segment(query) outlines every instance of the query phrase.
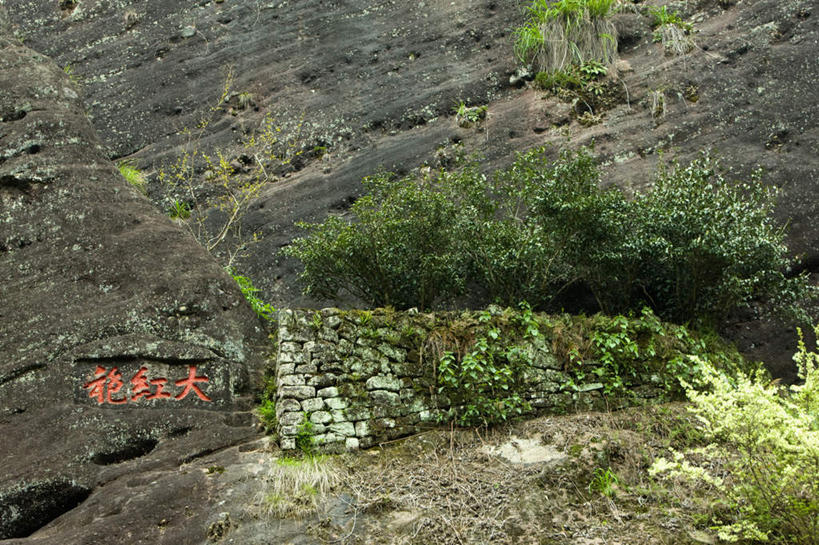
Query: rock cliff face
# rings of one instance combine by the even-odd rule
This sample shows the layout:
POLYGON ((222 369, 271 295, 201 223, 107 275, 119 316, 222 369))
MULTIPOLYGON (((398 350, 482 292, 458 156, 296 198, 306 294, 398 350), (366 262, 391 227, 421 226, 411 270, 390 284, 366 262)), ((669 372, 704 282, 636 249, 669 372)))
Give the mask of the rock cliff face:
MULTIPOLYGON (((335 1, 237 0, 140 2, 136 0, 0 0, 0 435, 0 537, 47 543, 200 543, 214 515, 206 505, 223 494, 195 468, 213 450, 230 461, 237 444, 252 436, 249 393, 261 371, 264 336, 233 282, 184 230, 170 222, 121 178, 108 159, 130 157, 153 174, 173 159, 189 137, 180 131, 212 115, 199 144, 205 149, 223 148, 232 157, 242 153, 237 141, 250 135, 268 114, 290 126, 301 123, 300 146, 326 150, 299 164, 263 190, 244 219, 244 230, 261 236, 238 264, 263 290, 261 297, 279 306, 324 304, 300 295, 294 263, 276 254, 297 235, 295 220, 315 221, 344 211, 361 191, 360 178, 383 167, 405 173, 420 166, 445 164, 455 142, 486 157, 487 168, 504 165, 516 151, 539 145, 595 145, 609 179, 630 191, 649 183, 660 153, 685 160, 704 148, 715 148, 737 179, 761 165, 767 182, 783 189, 778 216, 790 225, 790 247, 806 271, 819 272, 819 199, 819 104, 814 83, 819 79, 819 15, 812 0, 671 1, 694 26, 696 49, 682 57, 666 56, 651 35, 651 19, 639 10, 641 4, 614 17, 620 34, 622 100, 591 126, 580 125, 567 104, 510 78, 516 67, 509 31, 523 20, 518 0, 335 1), (479 127, 458 126, 451 110, 461 101, 488 105, 488 118, 479 127), (228 74, 234 93, 221 98, 228 74), (215 99, 225 106, 211 113, 215 99)), ((779 363, 779 373, 788 375, 795 334, 751 318, 727 330, 751 356, 779 363)))
MULTIPOLYGON (((444 163, 454 141, 485 156, 487 168, 508 163, 513 153, 537 145, 594 144, 610 180, 631 191, 650 183, 659 155, 686 160, 704 148, 714 149, 724 157, 724 165, 737 179, 762 166, 767 182, 782 189, 778 217, 790 227, 790 248, 803 259, 799 268, 815 272, 819 266, 819 234, 815 222, 819 171, 815 85, 819 72, 816 7, 806 0, 670 2, 669 6, 693 24, 695 49, 683 56, 668 56, 652 38, 652 19, 645 8, 667 2, 638 3, 614 17, 620 36, 622 97, 595 125, 586 127, 569 114, 570 106, 524 85, 509 83, 516 66, 511 47, 511 29, 523 21, 520 0, 458 0, 354 2, 174 1, 155 3, 92 0, 58 3, 47 0, 1 0, 26 44, 74 70, 94 123, 112 157, 133 155, 145 169, 165 166, 188 138, 180 129, 194 127, 222 94, 229 66, 234 92, 203 132, 200 147, 242 154, 236 142, 254 131, 266 113, 291 126, 301 122, 300 143, 307 151, 317 146, 325 150, 320 159, 302 161, 286 177, 267 186, 244 219, 244 231, 261 237, 238 265, 263 291, 262 296, 280 306, 326 304, 301 296, 296 280, 297 263, 277 257, 277 251, 298 235, 294 220, 321 220, 329 213, 342 213, 361 191, 360 179, 382 168, 405 172, 420 166, 444 163), (459 128, 451 111, 461 101, 489 105, 487 121, 477 128, 459 128), (240 92, 251 101, 239 106, 240 92)), ((795 341, 794 333, 750 319, 731 328, 730 333, 752 357, 779 361, 785 373, 795 341)))
MULTIPOLYGON (((0 15, 0 228, 0 437, 0 539, 27 536, 34 532, 56 543, 100 543, 99 535, 117 536, 118 530, 107 530, 131 495, 162 504, 161 492, 138 482, 151 483, 150 473, 174 467, 255 436, 251 415, 252 393, 262 370, 267 339, 233 280, 184 230, 156 212, 150 202, 126 182, 109 160, 86 117, 79 90, 56 64, 13 39, 4 16, 0 15), (106 513, 83 510, 103 489, 120 497, 106 513), (85 518, 63 529, 43 529, 51 520, 81 504, 74 515, 85 518)), ((186 487, 171 474, 165 485, 186 487)))

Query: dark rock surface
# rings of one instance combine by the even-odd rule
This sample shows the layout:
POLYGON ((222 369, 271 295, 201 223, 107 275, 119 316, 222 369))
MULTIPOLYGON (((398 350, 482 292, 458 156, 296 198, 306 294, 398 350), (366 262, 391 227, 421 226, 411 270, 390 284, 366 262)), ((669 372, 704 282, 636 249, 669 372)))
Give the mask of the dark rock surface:
MULTIPOLYGON (((715 0, 671 3, 694 27, 695 50, 681 58, 665 55, 661 44, 653 42, 649 3, 638 4, 615 17, 621 39, 623 102, 604 114, 601 123, 586 128, 569 115, 569 106, 536 90, 508 83, 517 66, 511 50, 511 29, 522 21, 521 3, 515 0, 337 2, 171 1, 161 3, 82 1, 72 10, 62 10, 51 0, 3 0, 27 45, 74 69, 95 125, 113 156, 135 154, 141 165, 158 169, 169 161, 187 138, 176 131, 196 124, 223 91, 226 67, 232 66, 233 90, 252 93, 254 108, 239 109, 234 95, 206 128, 200 146, 230 148, 267 113, 290 124, 303 120, 302 142, 307 150, 320 144, 328 153, 265 189, 243 221, 246 232, 258 232, 262 238, 239 263, 239 269, 253 278, 267 299, 280 306, 325 304, 300 295, 295 262, 277 257, 277 251, 299 233, 294 220, 317 221, 329 213, 342 213, 361 191, 360 178, 383 168, 405 172, 424 164, 436 166, 454 141, 487 157, 487 168, 508 162, 514 152, 541 144, 578 145, 594 141, 608 179, 630 191, 648 185, 659 156, 687 160, 704 148, 716 149, 732 177, 741 178, 762 166, 766 182, 781 188, 779 218, 790 227, 789 244, 794 255, 803 257, 799 268, 815 273, 819 267, 819 230, 816 226, 818 178, 816 81, 819 77, 817 14, 810 0, 739 2, 728 6, 715 0), (460 101, 489 104, 488 119, 481 127, 466 129, 457 126, 451 109, 460 101), (662 99, 662 112, 652 107, 662 99)), ((795 339, 794 331, 751 319, 727 329, 752 357, 774 360, 787 375, 795 339)))
MULTIPOLYGON (((139 516, 152 517, 167 505, 169 493, 196 496, 196 486, 178 467, 207 454, 255 437, 251 408, 268 348, 266 334, 232 279, 184 230, 158 213, 150 202, 124 180, 106 156, 87 117, 77 88, 56 64, 13 39, 0 9, 0 331, 0 539, 34 535, 33 541, 55 543, 103 543, 118 515, 134 524, 138 519, 129 503, 135 493, 143 504, 139 516), (73 529, 67 533, 42 529, 65 512, 72 512, 73 529), (101 495, 118 497, 120 503, 96 500, 101 495), (151 476, 164 471, 170 473, 157 484, 151 476)), ((187 534, 168 543, 202 542, 206 528, 192 529, 182 521, 175 531, 187 534)), ((112 542, 140 543, 142 534, 122 524, 123 537, 112 542)))
MULTIPOLYGON (((300 295, 294 262, 278 258, 277 251, 298 235, 295 220, 319 221, 329 213, 342 214, 361 190, 360 178, 383 168, 406 172, 423 165, 443 165, 455 141, 486 157, 487 169, 508 163, 514 152, 542 144, 577 145, 594 142, 608 180, 632 191, 648 184, 659 157, 687 159, 706 147, 719 151, 732 177, 742 178, 761 165, 767 182, 782 189, 778 217, 790 226, 789 244, 805 271, 819 272, 819 198, 819 99, 819 15, 812 0, 766 0, 673 2, 669 5, 694 24, 696 49, 684 57, 669 57, 653 39, 645 6, 666 3, 651 0, 616 18, 621 40, 623 102, 604 113, 599 125, 579 125, 568 105, 529 87, 508 83, 515 70, 510 31, 523 20, 519 0, 332 1, 253 0, 197 1, 78 0, 72 8, 54 0, 0 0, 20 41, 4 37, 0 83, 0 349, 0 537, 36 532, 30 539, 51 543, 158 542, 203 542, 212 513, 190 516, 185 507, 214 500, 201 478, 186 473, 186 462, 252 436, 244 393, 261 367, 253 346, 264 341, 235 287, 184 231, 158 216, 105 159, 129 156, 154 173, 170 161, 189 138, 179 130, 196 125, 221 95, 230 70, 234 91, 252 93, 253 107, 241 109, 233 94, 204 130, 200 146, 239 155, 238 141, 256 128, 267 113, 291 125, 303 119, 302 146, 328 148, 264 190, 244 219, 245 230, 262 236, 237 266, 263 289, 261 296, 279 306, 323 304, 300 295), (127 391, 142 365, 171 381, 182 379, 192 364, 213 378, 213 406, 190 396, 168 411, 164 400, 141 401, 133 408, 98 406, 84 387, 98 366, 119 368, 127 391), (487 121, 476 128, 459 128, 451 112, 460 100, 489 106, 487 121), (151 529, 128 534, 127 524, 151 529), (100 141, 83 117, 86 108, 100 141), (68 510, 52 527, 37 529, 68 510), (59 68, 72 72, 73 85, 59 68)), ((772 362, 779 375, 791 376, 795 331, 749 317, 725 328, 749 355, 772 362)))

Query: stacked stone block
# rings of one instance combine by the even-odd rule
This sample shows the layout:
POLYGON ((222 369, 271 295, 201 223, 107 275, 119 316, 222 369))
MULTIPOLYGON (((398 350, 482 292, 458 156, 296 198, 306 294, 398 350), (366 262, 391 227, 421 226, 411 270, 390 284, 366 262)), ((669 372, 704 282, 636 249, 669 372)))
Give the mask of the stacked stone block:
MULTIPOLYGON (((438 322, 435 316, 385 311, 343 311, 336 309, 321 310, 280 310, 279 315, 277 370, 277 413, 280 444, 284 450, 296 448, 298 435, 309 433, 315 446, 327 451, 355 450, 415 433, 435 425, 451 408, 449 399, 439 393, 435 377, 436 362, 432 356, 423 357, 423 343, 438 322)), ((575 392, 564 387, 570 380, 562 370, 563 364, 551 351, 551 340, 542 335, 519 342, 526 354, 526 366, 523 372, 523 389, 517 392, 531 405, 534 412, 553 412, 576 408, 604 408, 613 402, 624 406, 628 401, 609 400, 602 396, 603 383, 578 385, 575 392)), ((648 388, 647 393, 635 392, 638 398, 656 396, 656 389, 648 388)))
POLYGON ((399 341, 396 331, 387 326, 384 313, 344 312, 334 309, 325 309, 320 311, 281 310, 279 314, 279 326, 277 368, 277 414, 281 448, 295 449, 297 436, 309 430, 314 444, 327 450, 350 450, 369 447, 378 442, 410 434, 437 419, 435 388, 432 382, 434 370, 430 365, 425 373, 416 349, 399 341))

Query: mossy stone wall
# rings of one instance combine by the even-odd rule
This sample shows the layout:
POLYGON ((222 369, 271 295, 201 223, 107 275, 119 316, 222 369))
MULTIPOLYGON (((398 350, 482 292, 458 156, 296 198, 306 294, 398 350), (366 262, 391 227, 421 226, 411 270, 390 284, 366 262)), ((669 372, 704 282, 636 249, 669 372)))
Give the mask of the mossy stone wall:
MULTIPOLYGON (((314 445, 324 450, 335 451, 363 448, 419 432, 449 419, 452 401, 439 391, 436 375, 438 361, 443 349, 467 348, 479 328, 478 312, 442 312, 431 314, 385 310, 358 311, 324 310, 281 310, 279 314, 278 347, 276 374, 278 435, 282 449, 296 449, 298 435, 309 431, 314 445)), ((565 363, 552 352, 552 339, 546 334, 514 342, 527 354, 520 395, 531 408, 532 413, 561 412, 571 409, 601 407, 615 403, 621 405, 641 399, 655 397, 662 392, 649 385, 640 385, 628 399, 606 400, 602 395, 603 383, 574 384, 564 369, 565 363)))

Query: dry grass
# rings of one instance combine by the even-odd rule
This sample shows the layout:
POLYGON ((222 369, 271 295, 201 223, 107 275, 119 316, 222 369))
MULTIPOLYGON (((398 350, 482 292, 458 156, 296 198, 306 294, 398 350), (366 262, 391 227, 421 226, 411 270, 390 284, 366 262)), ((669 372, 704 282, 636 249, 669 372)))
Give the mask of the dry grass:
POLYGON ((271 462, 269 473, 264 477, 265 485, 262 492, 255 503, 261 516, 284 518, 297 518, 309 516, 316 512, 320 504, 332 489, 342 480, 344 475, 335 458, 324 456, 305 456, 301 458, 280 457, 271 462))
POLYGON ((613 24, 608 19, 598 18, 591 18, 587 15, 568 25, 561 19, 551 19, 543 23, 540 28, 543 39, 543 43, 534 58, 534 64, 538 71, 552 71, 563 70, 571 64, 580 64, 588 60, 597 60, 607 67, 612 67, 617 60, 617 32, 613 24))
POLYGON ((663 24, 656 30, 666 54, 671 55, 682 56, 692 51, 695 45, 693 40, 685 30, 676 24, 663 24))
POLYGON ((310 531, 326 542, 349 544, 427 544, 456 545, 479 544, 695 544, 695 513, 703 508, 695 492, 682 486, 662 487, 648 476, 647 469, 656 457, 669 454, 669 448, 683 449, 696 443, 699 436, 682 404, 605 413, 593 413, 537 419, 487 433, 468 430, 433 431, 363 453, 342 456, 348 471, 338 490, 344 492, 347 516, 343 525, 315 524, 310 531), (562 454, 563 460, 519 465, 488 453, 487 446, 504 444, 513 436, 534 439, 562 454), (617 476, 604 496, 592 481, 601 467, 617 476))

